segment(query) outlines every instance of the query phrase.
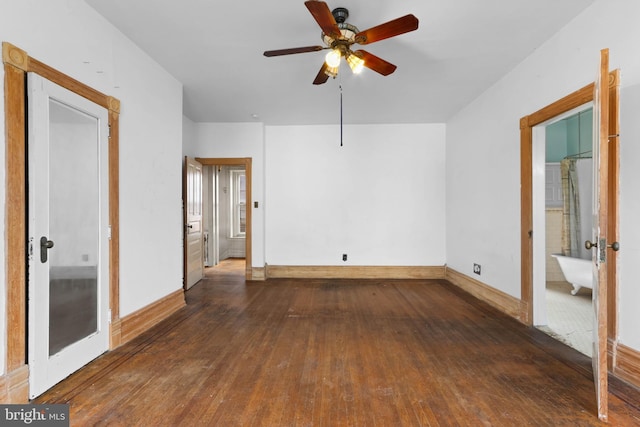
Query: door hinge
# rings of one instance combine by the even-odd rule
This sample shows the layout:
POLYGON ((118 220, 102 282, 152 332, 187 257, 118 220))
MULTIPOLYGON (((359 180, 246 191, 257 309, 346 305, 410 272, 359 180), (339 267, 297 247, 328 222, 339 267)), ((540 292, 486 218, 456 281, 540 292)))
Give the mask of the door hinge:
POLYGON ((32 260, 33 258, 33 237, 29 238, 27 256, 28 256, 28 260, 32 260))
POLYGON ((112 237, 112 227, 110 224, 107 228, 107 236, 110 241, 112 237))
POLYGON ((109 324, 112 323, 112 310, 110 309, 109 308, 107 313, 108 321, 109 324))
POLYGON ((112 138, 111 137, 111 125, 108 125, 108 139, 112 138))

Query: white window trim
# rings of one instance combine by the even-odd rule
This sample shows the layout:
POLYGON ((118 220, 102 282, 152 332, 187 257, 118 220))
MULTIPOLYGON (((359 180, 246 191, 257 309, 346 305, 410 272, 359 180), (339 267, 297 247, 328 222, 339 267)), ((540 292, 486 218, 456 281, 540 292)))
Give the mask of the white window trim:
MULTIPOLYGON (((240 226, 240 221, 239 217, 240 213, 240 207, 245 205, 245 213, 246 211, 246 200, 238 201, 240 197, 239 181, 241 176, 245 176, 245 181, 246 179, 245 170, 233 169, 230 172, 230 184, 231 190, 230 211, 230 234, 231 232, 230 238, 236 238, 241 239, 246 237, 246 231, 242 232, 239 230, 240 226)), ((245 189, 246 187, 246 181, 245 183, 245 189)))

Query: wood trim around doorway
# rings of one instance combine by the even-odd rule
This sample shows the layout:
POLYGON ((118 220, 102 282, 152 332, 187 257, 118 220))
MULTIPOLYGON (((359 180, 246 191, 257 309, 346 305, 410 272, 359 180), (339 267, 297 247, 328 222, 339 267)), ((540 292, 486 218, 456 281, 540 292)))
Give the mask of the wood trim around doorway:
POLYGON ((246 204, 247 202, 246 219, 245 250, 245 276, 246 280, 264 280, 265 276, 264 272, 264 268, 259 268, 254 271, 252 264, 252 213, 253 209, 252 194, 252 158, 196 158, 194 159, 204 166, 244 166, 246 179, 246 204))
MULTIPOLYGON (((553 103, 520 119, 521 179, 521 297, 524 303, 521 321, 532 326, 533 318, 533 243, 532 238, 533 228, 532 173, 533 127, 553 118, 593 101, 594 82, 553 103)), ((618 176, 619 166, 618 162, 619 152, 619 107, 620 85, 620 69, 609 72, 609 134, 612 142, 609 148, 609 176, 616 179, 608 179, 609 204, 608 209, 608 236, 611 241, 618 241, 619 234, 618 225, 619 187, 618 176)), ((613 251, 608 260, 610 264, 608 271, 608 313, 609 361, 614 360, 616 338, 618 333, 617 310, 617 254, 613 251)))
POLYGON ((119 124, 120 100, 101 93, 29 56, 26 52, 7 42, 2 42, 2 56, 4 67, 6 161, 5 239, 6 255, 5 259, 7 296, 6 308, 7 312, 6 322, 7 338, 5 375, 0 395, 6 403, 23 403, 28 401, 28 373, 26 347, 27 324, 26 319, 26 234, 27 226, 26 209, 28 198, 26 187, 26 72, 33 72, 107 109, 109 113, 110 138, 109 143, 109 221, 111 226, 109 291, 111 312, 110 349, 114 348, 121 344, 119 306, 119 172, 119 124))

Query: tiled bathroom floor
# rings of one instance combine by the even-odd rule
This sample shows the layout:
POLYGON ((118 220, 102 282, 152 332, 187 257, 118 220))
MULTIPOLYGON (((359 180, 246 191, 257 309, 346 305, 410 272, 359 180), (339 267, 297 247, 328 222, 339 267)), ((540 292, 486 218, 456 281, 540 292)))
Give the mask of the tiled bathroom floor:
POLYGON ((591 357, 592 353, 593 315, 591 290, 583 288, 575 295, 571 295, 572 286, 567 282, 547 282, 547 290, 546 294, 548 325, 539 328, 548 334, 586 355, 591 357))

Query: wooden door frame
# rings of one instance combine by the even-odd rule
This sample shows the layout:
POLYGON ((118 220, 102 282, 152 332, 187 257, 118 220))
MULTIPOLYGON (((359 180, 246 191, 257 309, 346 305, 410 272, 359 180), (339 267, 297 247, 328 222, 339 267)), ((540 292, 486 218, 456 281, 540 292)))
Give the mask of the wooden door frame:
MULTIPOLYGON (((533 166, 533 128, 553 118, 593 101, 594 82, 531 114, 520 119, 521 183, 521 297, 525 307, 520 320, 531 326, 533 322, 533 202, 532 176, 533 166)), ((607 234, 610 241, 619 241, 619 130, 620 69, 609 72, 609 127, 610 143, 609 147, 608 188, 609 200, 607 208, 608 216, 607 234)), ((617 252, 612 252, 608 258, 607 316, 608 356, 609 369, 612 370, 615 363, 615 345, 618 336, 617 297, 618 280, 617 275, 617 252)))
POLYGON ((204 166, 242 166, 245 168, 246 184, 246 202, 247 206, 246 215, 245 252, 245 276, 246 280, 253 280, 252 255, 252 182, 252 158, 245 157, 241 158, 201 158, 197 157, 194 159, 204 166))
POLYGON ((29 56, 26 52, 7 42, 2 42, 2 56, 4 67, 5 128, 6 156, 5 163, 6 183, 5 215, 6 319, 7 340, 4 390, 0 390, 0 396, 6 396, 7 401, 19 403, 28 401, 28 369, 26 349, 27 324, 26 320, 27 280, 27 217, 26 208, 28 201, 26 182, 27 155, 26 150, 26 73, 33 72, 107 109, 109 120, 109 221, 111 228, 109 267, 109 303, 111 314, 109 335, 110 339, 109 348, 113 349, 121 344, 119 305, 119 122, 120 100, 104 94, 29 56))

